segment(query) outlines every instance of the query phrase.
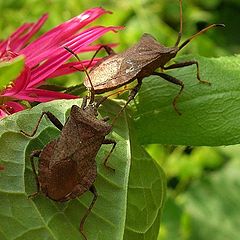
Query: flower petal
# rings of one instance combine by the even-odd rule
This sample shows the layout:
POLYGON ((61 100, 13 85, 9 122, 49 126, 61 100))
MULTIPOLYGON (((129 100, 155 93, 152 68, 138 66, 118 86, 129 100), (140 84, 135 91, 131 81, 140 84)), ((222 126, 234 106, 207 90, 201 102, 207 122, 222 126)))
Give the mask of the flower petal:
POLYGON ((20 92, 13 96, 18 99, 25 100, 32 102, 36 101, 39 102, 46 102, 51 101, 57 99, 74 99, 79 97, 73 95, 57 92, 42 89, 38 89, 32 88, 31 89, 27 89, 20 92))
POLYGON ((58 77, 64 75, 65 75, 78 71, 84 71, 82 65, 86 68, 90 68, 96 64, 100 59, 101 58, 95 58, 91 63, 91 65, 88 64, 90 64, 90 60, 81 61, 81 63, 77 62, 72 62, 61 65, 59 68, 50 75, 49 74, 48 78, 53 78, 58 77))
MULTIPOLYGON (((94 52, 98 50, 99 50, 100 47, 104 45, 102 44, 95 44, 97 45, 93 45, 82 47, 80 48, 78 52, 75 52, 76 54, 85 52, 89 52, 93 51, 94 52)), ((111 43, 109 44, 103 44, 108 46, 112 48, 113 48, 119 45, 116 43, 111 43)))
MULTIPOLYGON (((88 69, 93 67, 98 61, 102 59, 103 58, 98 58, 96 57, 92 60, 81 60, 81 63, 77 62, 72 62, 61 65, 59 68, 50 75, 49 74, 48 78, 53 78, 64 75, 70 74, 77 71, 84 71, 82 64, 88 71, 88 69), (90 63, 91 61, 91 65, 89 65, 90 63)), ((79 51, 75 52, 76 54, 81 52, 81 53, 85 52, 96 51, 102 46, 102 44, 98 44, 98 45, 91 46, 87 46, 79 49, 79 51)), ((112 44, 108 44, 106 45, 112 48, 118 45, 118 44, 113 43, 112 44)))
POLYGON ((5 117, 9 115, 8 114, 0 108, 0 119, 5 117))
POLYGON ((18 112, 23 110, 26 108, 20 104, 16 102, 10 101, 6 102, 5 105, 6 105, 10 108, 11 108, 13 112, 11 113, 15 112, 18 112))
POLYGON ((2 103, 0 106, 0 118, 15 112, 25 109, 17 100, 23 100, 41 102, 45 102, 57 99, 73 99, 78 97, 72 95, 45 89, 35 88, 49 77, 56 77, 80 70, 84 70, 84 66, 89 67, 93 66, 99 59, 96 58, 91 61, 91 66, 89 66, 91 60, 86 60, 79 63, 78 61, 66 63, 73 55, 65 49, 64 46, 68 47, 76 53, 87 52, 97 50, 100 45, 89 45, 108 31, 116 31, 123 27, 106 27, 100 26, 92 27, 77 34, 79 30, 103 14, 110 13, 102 8, 93 8, 88 10, 76 17, 56 27, 44 34, 39 38, 24 48, 32 36, 37 32, 47 19, 47 14, 43 15, 36 23, 28 23, 24 24, 19 28, 5 41, 0 41, 0 58, 7 60, 22 54, 26 56, 25 68, 17 79, 9 86, 5 89, 1 91, 0 96, 2 103))
MULTIPOLYGON (((8 48, 7 46, 9 45, 9 40, 14 41, 20 37, 26 30, 32 26, 32 23, 26 23, 24 24, 17 29, 13 34, 11 34, 9 38, 3 41, 1 41, 0 46, 0 51, 1 53, 5 52, 8 48)), ((2 53, 1 55, 0 57, 2 57, 2 53)))
POLYGON ((13 52, 17 54, 21 49, 29 40, 41 27, 47 19, 49 15, 45 14, 35 23, 26 23, 24 24, 15 31, 8 39, 1 43, 0 48, 0 52, 2 52, 1 57, 8 51, 9 51, 13 52))
POLYGON ((78 53, 81 49, 86 47, 94 41, 100 37, 104 34, 110 31, 116 32, 119 30, 123 29, 123 27, 119 26, 109 26, 111 27, 95 26, 97 27, 89 28, 88 30, 74 36, 66 42, 64 46, 70 47, 69 48, 74 51, 78 53))
POLYGON ((6 102, 2 105, 0 105, 0 119, 14 113, 21 111, 25 109, 22 105, 16 102, 11 101, 7 101, 9 102, 6 102))
MULTIPOLYGON (((52 29, 44 34, 36 40, 34 41, 21 51, 20 53, 25 55, 30 60, 39 55, 43 52, 49 52, 49 50, 53 48, 54 49, 65 42, 70 37, 79 30, 102 15, 106 13, 110 13, 111 12, 105 10, 102 8, 93 8, 88 10, 87 10, 81 14, 58 26, 52 29)), ((31 66, 35 65, 30 61, 27 63, 31 66)))
MULTIPOLYGON (((33 87, 38 85, 47 78, 55 71, 64 63, 73 56, 72 55, 72 54, 67 51, 62 47, 61 46, 58 50, 58 55, 54 55, 54 56, 49 58, 48 60, 38 67, 32 70, 31 80, 30 81, 28 85, 28 87, 33 87)), ((114 31, 120 27, 102 27, 98 26, 100 27, 96 27, 89 29, 86 31, 77 35, 72 39, 68 42, 66 42, 66 46, 73 50, 75 52, 80 52, 81 48, 86 46, 88 45, 108 31, 114 31)), ((51 53, 49 53, 50 55, 51 57, 51 53)))
POLYGON ((37 22, 33 24, 31 28, 29 28, 27 33, 20 38, 16 39, 16 41, 11 41, 11 50, 14 50, 15 52, 19 52, 22 48, 31 38, 35 33, 39 31, 39 30, 48 18, 48 14, 44 14, 37 22))

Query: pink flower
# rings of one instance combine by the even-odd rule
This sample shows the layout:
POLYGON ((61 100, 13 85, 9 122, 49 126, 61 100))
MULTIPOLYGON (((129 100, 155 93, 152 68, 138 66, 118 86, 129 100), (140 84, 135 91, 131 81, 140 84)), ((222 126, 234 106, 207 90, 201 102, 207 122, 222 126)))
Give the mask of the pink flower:
MULTIPOLYGON (((25 108, 17 101, 21 100, 44 102, 50 101, 56 99, 63 99, 76 98, 76 96, 37 88, 47 79, 71 73, 76 70, 70 66, 74 66, 80 69, 83 67, 78 62, 66 63, 73 55, 63 48, 66 46, 76 53, 98 50, 99 45, 89 45, 94 41, 109 31, 116 31, 122 27, 109 27, 97 26, 91 27, 78 33, 78 31, 102 15, 110 12, 100 8, 92 8, 52 29, 39 37, 39 38, 30 43, 28 42, 31 38, 41 27, 47 19, 48 15, 44 15, 35 23, 25 23, 20 27, 6 40, 0 42, 0 61, 8 61, 20 55, 25 55, 25 64, 24 69, 19 76, 15 79, 11 85, 0 92, 0 118, 13 113, 23 110, 25 108)), ((84 66, 89 66, 90 60, 81 61, 84 66)), ((98 59, 94 59, 91 66, 95 64, 98 59)))

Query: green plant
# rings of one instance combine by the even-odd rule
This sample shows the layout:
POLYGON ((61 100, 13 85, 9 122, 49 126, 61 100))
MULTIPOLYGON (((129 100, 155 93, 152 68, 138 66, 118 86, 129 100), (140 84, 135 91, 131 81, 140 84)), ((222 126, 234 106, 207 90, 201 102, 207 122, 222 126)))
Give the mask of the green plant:
MULTIPOLYGON (((239 126, 238 121, 239 111, 238 92, 233 90, 239 88, 238 71, 239 56, 211 59, 196 57, 200 64, 202 77, 210 81, 213 86, 207 86, 198 83, 195 78, 194 67, 175 70, 170 73, 185 81, 185 89, 178 105, 182 112, 182 116, 178 116, 172 107, 171 101, 177 92, 178 88, 155 77, 146 79, 136 100, 118 120, 111 137, 118 142, 116 150, 111 158, 111 163, 116 169, 116 174, 112 174, 106 171, 101 164, 101 160, 108 149, 104 148, 98 156, 99 172, 96 185, 100 196, 95 208, 86 223, 86 231, 91 239, 96 239, 97 234, 99 239, 127 239, 147 238, 153 240, 157 238, 165 193, 165 177, 160 167, 145 151, 140 145, 152 143, 217 146, 235 144, 239 142, 239 126), (225 78, 229 78, 226 84, 225 78)), ((6 169, 1 172, 0 191, 1 201, 1 233, 3 239, 25 239, 36 238, 63 239, 70 234, 72 239, 78 239, 78 223, 84 207, 88 206, 91 196, 87 194, 80 198, 64 204, 52 202, 43 196, 32 200, 27 199, 27 195, 35 190, 35 185, 29 162, 29 155, 32 150, 41 147, 58 134, 48 121, 43 122, 36 138, 32 139, 25 137, 20 133, 20 129, 30 130, 34 127, 36 120, 43 109, 52 112, 64 122, 68 110, 72 104, 80 104, 80 100, 61 100, 38 105, 31 110, 22 111, 4 119, 0 122, 1 142, 0 158, 6 169), (13 226, 15 230, 10 233, 13 226)), ((109 114, 111 118, 119 111, 121 102, 109 101, 101 108, 102 117, 109 114)), ((189 59, 187 55, 184 59, 189 59)))

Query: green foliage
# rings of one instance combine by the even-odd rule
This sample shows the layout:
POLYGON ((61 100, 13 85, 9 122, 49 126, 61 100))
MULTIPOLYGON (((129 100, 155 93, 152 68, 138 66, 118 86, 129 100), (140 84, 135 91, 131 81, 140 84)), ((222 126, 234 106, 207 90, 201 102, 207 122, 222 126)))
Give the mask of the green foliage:
POLYGON ((200 62, 200 72, 202 79, 210 81, 211 85, 199 83, 196 77, 196 66, 181 68, 168 73, 183 81, 185 85, 183 93, 179 98, 176 106, 182 114, 181 117, 177 114, 172 106, 172 102, 179 90, 179 86, 167 82, 156 76, 145 79, 138 97, 138 102, 134 116, 136 122, 137 134, 142 144, 157 143, 181 145, 204 145, 213 146, 237 144, 240 138, 239 135, 240 130, 239 119, 240 112, 239 105, 239 94, 238 89, 240 89, 239 70, 240 56, 229 57, 213 58, 212 59, 200 57, 187 56, 176 60, 179 61, 194 59, 200 62))
POLYGON ((240 182, 239 175, 240 161, 239 163, 239 157, 230 162, 222 169, 219 172, 210 174, 192 184, 192 186, 176 198, 170 197, 166 203, 164 211, 161 233, 158 240, 176 240, 190 240, 194 239, 199 240, 209 240, 214 239, 218 240, 231 239, 238 239, 239 233, 239 224, 240 224, 238 215, 240 207, 239 200, 239 192, 240 182))
POLYGON ((24 64, 24 59, 23 57, 19 57, 10 62, 0 62, 0 90, 4 89, 6 87, 19 75, 23 68, 24 64))
MULTIPOLYGON (((177 115, 172 106, 172 100, 179 90, 178 87, 157 78, 149 78, 144 80, 143 86, 135 102, 118 120, 111 135, 118 143, 116 150, 112 156, 110 162, 116 169, 116 174, 109 173, 102 165, 101 161, 109 149, 103 146, 97 158, 98 166, 98 176, 96 184, 99 194, 99 198, 93 211, 86 223, 85 229, 90 239, 95 239, 99 234, 99 239, 107 239, 114 236, 118 239, 157 239, 161 213, 163 205, 165 188, 165 181, 161 170, 140 145, 152 143, 170 143, 192 145, 225 145, 239 142, 237 118, 239 114, 237 96, 233 90, 238 88, 238 67, 239 57, 227 57, 215 59, 208 59, 201 57, 195 57, 200 63, 201 69, 201 76, 211 82, 211 86, 198 83, 196 79, 196 70, 194 66, 172 71, 170 74, 185 81, 185 89, 177 104, 182 116, 177 115), (228 84, 224 81, 228 75, 228 84), (113 229, 113 225, 118 227, 113 229)), ((5 166, 5 170, 1 172, 0 191, 2 207, 1 218, 3 220, 1 226, 3 234, 8 237, 2 239, 12 239, 18 236, 22 236, 18 239, 26 239, 35 236, 64 239, 71 232, 71 239, 79 238, 78 227, 80 219, 90 202, 92 197, 90 193, 86 193, 78 199, 63 203, 55 203, 43 196, 28 201, 27 195, 33 192, 36 187, 29 163, 29 156, 32 150, 41 148, 48 142, 59 134, 48 121, 44 120, 41 125, 37 135, 32 139, 24 136, 19 132, 20 128, 30 133, 34 127, 42 110, 52 111, 63 123, 66 118, 65 114, 72 104, 81 102, 79 100, 71 101, 62 100, 39 105, 31 110, 21 112, 2 120, 0 126, 1 135, 0 139, 1 145, 0 155, 1 163, 5 166), (10 230, 14 225, 16 230, 10 234, 10 230), (6 209, 16 209, 10 214, 6 209), (33 219, 26 218, 26 215, 31 215, 33 219), (6 226, 7 219, 12 222, 6 226), (23 226, 17 222, 24 222, 23 226)), ((205 150, 205 154, 200 157, 201 151, 193 153, 187 158, 177 154, 172 166, 169 158, 168 164, 161 163, 167 173, 168 178, 178 176, 181 183, 176 189, 180 195, 192 178, 201 179, 204 168, 214 168, 221 165, 222 161, 213 152, 205 150), (208 161, 206 155, 213 160, 208 161)), ((120 109, 119 102, 107 101, 101 109, 102 116, 110 115, 111 120, 120 109)), ((186 228, 182 234, 189 234, 187 228, 197 234, 195 228, 189 227, 189 221, 193 224, 198 224, 184 212, 182 223, 186 228)), ((178 60, 192 59, 192 56, 186 56, 178 60)))
MULTIPOLYGON (((147 0, 141 1, 137 0, 127 1, 109 1, 97 0, 93 2, 89 1, 85 1, 73 0, 69 2, 62 0, 47 2, 49 1, 32 0, 6 1, 0 0, 1 17, 0 22, 0 26, 1 38, 6 38, 17 27, 26 21, 36 21, 44 12, 49 12, 49 18, 41 31, 45 31, 62 22, 80 13, 86 9, 91 7, 100 6, 113 11, 113 15, 107 15, 96 21, 101 25, 119 25, 126 26, 126 29, 121 31, 118 35, 113 34, 109 34, 101 40, 105 43, 109 41, 114 42, 121 43, 119 47, 122 50, 136 42, 143 33, 147 32, 152 34, 161 42, 169 46, 173 45, 177 37, 177 33, 179 29, 179 9, 178 0, 147 0)), ((184 21, 183 32, 183 38, 188 37, 205 25, 216 22, 225 23, 226 27, 225 31, 214 31, 203 36, 185 50, 189 53, 199 53, 206 56, 218 56, 222 54, 233 53, 239 51, 239 33, 238 29, 239 15, 239 0, 226 1, 216 0, 212 1, 196 0, 185 0, 183 3, 183 17, 184 21)))
MULTIPOLYGON (((33 138, 29 138, 20 133, 20 129, 30 133, 35 126, 41 112, 46 109, 54 113, 63 123, 66 119, 65 112, 74 104, 80 104, 80 100, 70 101, 62 100, 36 106, 31 110, 24 111, 4 119, 0 123, 0 140, 1 144, 0 155, 1 162, 5 169, 1 172, 0 191, 0 231, 2 235, 1 239, 69 239, 80 239, 80 234, 78 230, 80 220, 90 203, 93 195, 89 192, 78 198, 65 203, 57 203, 52 201, 44 196, 38 196, 34 199, 28 200, 27 196, 36 190, 36 185, 29 161, 29 156, 32 150, 40 149, 52 139, 58 136, 59 132, 46 120, 42 121, 37 135, 33 138)), ((160 218, 165 192, 165 182, 162 170, 149 156, 139 144, 132 129, 132 120, 125 114, 119 120, 119 124, 115 127, 111 137, 117 141, 116 151, 111 155, 110 164, 116 169, 115 173, 110 172, 103 166, 102 161, 108 152, 110 147, 103 146, 97 158, 98 168, 98 176, 95 184, 99 195, 96 203, 84 227, 89 240, 94 239, 122 239, 126 240, 141 239, 156 239, 159 230, 160 218), (143 166, 147 171, 140 171, 143 166), (134 221, 138 215, 138 222, 134 221)), ((105 115, 112 117, 119 111, 119 106, 112 102, 107 102, 101 112, 105 115)))
MULTIPOLYGON (((155 76, 144 79, 142 87, 135 101, 117 122, 111 137, 117 140, 118 144, 109 162, 117 169, 115 175, 108 172, 102 165, 102 160, 108 151, 109 147, 102 147, 97 157, 98 173, 96 184, 99 195, 96 205, 86 222, 85 229, 89 239, 119 239, 180 240, 237 239, 239 235, 239 222, 237 214, 240 208, 238 201, 239 177, 239 145, 225 148, 199 147, 190 148, 161 145, 160 144, 202 145, 207 146, 226 145, 239 143, 239 56, 212 58, 197 57, 196 53, 208 57, 233 54, 239 51, 239 14, 240 7, 239 0, 225 1, 183 0, 183 39, 187 38, 204 26, 214 22, 227 24, 224 30, 213 30, 193 41, 183 52, 196 54, 177 58, 177 61, 195 59, 200 62, 200 72, 202 79, 211 82, 211 86, 198 83, 196 79, 196 70, 195 66, 169 71, 170 74, 184 81, 185 88, 176 105, 183 115, 178 116, 171 105, 180 88, 155 76), (161 234, 157 238, 164 198, 166 179, 168 182, 168 198, 165 205, 161 225, 161 234), (140 145, 147 145, 148 153, 163 167, 166 178, 159 167, 140 145)), ((71 104, 77 101, 57 101, 37 106, 29 111, 18 113, 5 119, 0 122, 0 164, 4 164, 5 170, 0 171, 0 239, 81 239, 78 229, 80 219, 92 199, 92 195, 87 193, 77 199, 64 203, 55 203, 41 195, 32 200, 27 200, 27 195, 35 191, 36 185, 29 162, 29 154, 33 149, 41 148, 51 139, 58 136, 59 132, 47 120, 43 121, 37 134, 32 140, 19 133, 20 128, 31 132, 43 108, 51 111, 64 122, 71 104)), ((144 32, 150 33, 166 46, 172 46, 176 40, 179 27, 179 9, 177 0, 111 1, 96 0, 93 4, 113 11, 113 15, 105 16, 96 21, 101 25, 122 25, 127 27, 117 34, 109 34, 101 39, 102 43, 115 42, 120 43, 116 51, 122 51, 137 41, 144 32)), ((5 38, 25 21, 36 21, 44 12, 49 11, 49 19, 43 27, 41 33, 93 6, 92 1, 46 1, 32 0, 6 1, 0 0, 1 17, 0 22, 1 38, 5 38)), ((20 68, 13 70, 11 65, 11 76, 6 76, 8 71, 0 71, 0 89, 4 88, 20 72, 20 68)), ((76 74, 48 82, 65 86, 79 83, 80 74, 76 74)), ((119 109, 118 104, 108 101, 101 109, 102 116, 113 116, 119 109)), ((70 92, 82 93, 81 85, 69 89, 70 92)))
POLYGON ((191 230, 190 239, 214 239, 218 240, 229 239, 237 239, 239 235, 238 228, 240 222, 237 209, 240 209, 238 190, 240 186, 239 174, 238 170, 240 166, 239 158, 237 161, 233 161, 222 170, 215 174, 213 174, 192 185, 192 186, 186 194, 185 199, 185 205, 186 213, 190 216, 191 222, 191 230), (219 224, 223 224, 223 228, 219 228, 219 224), (201 230, 199 229, 199 225, 203 226, 201 230), (207 201, 205 196, 208 196, 207 201))

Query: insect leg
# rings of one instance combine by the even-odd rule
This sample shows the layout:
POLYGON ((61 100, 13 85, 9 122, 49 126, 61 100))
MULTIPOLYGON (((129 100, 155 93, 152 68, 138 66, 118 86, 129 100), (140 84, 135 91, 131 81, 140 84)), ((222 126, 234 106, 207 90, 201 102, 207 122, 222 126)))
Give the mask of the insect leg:
POLYGON ((199 63, 197 61, 193 60, 192 61, 188 61, 180 63, 173 64, 169 66, 165 67, 162 68, 165 70, 171 69, 184 67, 188 66, 193 65, 195 64, 197 68, 197 80, 198 78, 199 82, 204 83, 206 83, 210 85, 211 84, 207 81, 201 80, 200 76, 199 63))
POLYGON ((33 137, 36 133, 42 119, 45 114, 51 122, 60 130, 62 130, 63 126, 62 124, 51 112, 47 111, 48 112, 42 112, 42 113, 32 133, 30 134, 27 133, 21 130, 20 131, 20 132, 29 137, 33 137))
POLYGON ((114 149, 115 148, 117 143, 116 142, 115 140, 109 139, 104 139, 103 144, 113 144, 111 149, 107 156, 105 157, 104 162, 104 166, 109 169, 115 171, 115 169, 111 168, 113 167, 108 166, 107 162, 114 149))
POLYGON ((126 108, 130 101, 132 101, 140 89, 140 88, 142 84, 142 79, 138 79, 138 83, 131 91, 128 97, 128 99, 124 106, 122 108, 114 118, 112 122, 112 124, 113 126, 116 120, 123 111, 126 108))
POLYGON ((155 75, 159 76, 165 80, 167 80, 167 81, 180 86, 181 87, 179 92, 178 93, 175 97, 172 103, 175 110, 180 116, 181 114, 177 108, 176 105, 177 101, 181 94, 184 88, 184 83, 180 80, 176 79, 176 78, 171 76, 164 73, 159 72, 155 72, 151 75, 155 75))
POLYGON ((83 227, 86 219, 90 213, 96 201, 98 196, 97 191, 94 185, 92 185, 89 190, 93 193, 94 196, 92 201, 90 205, 85 214, 81 220, 80 225, 80 231, 83 236, 85 240, 87 240, 87 238, 83 231, 83 227))
POLYGON ((34 193, 28 196, 28 198, 32 198, 39 194, 40 190, 40 186, 37 173, 36 170, 34 162, 34 157, 39 157, 41 152, 41 150, 35 150, 31 153, 30 158, 31 166, 34 174, 37 186, 37 191, 34 193))

